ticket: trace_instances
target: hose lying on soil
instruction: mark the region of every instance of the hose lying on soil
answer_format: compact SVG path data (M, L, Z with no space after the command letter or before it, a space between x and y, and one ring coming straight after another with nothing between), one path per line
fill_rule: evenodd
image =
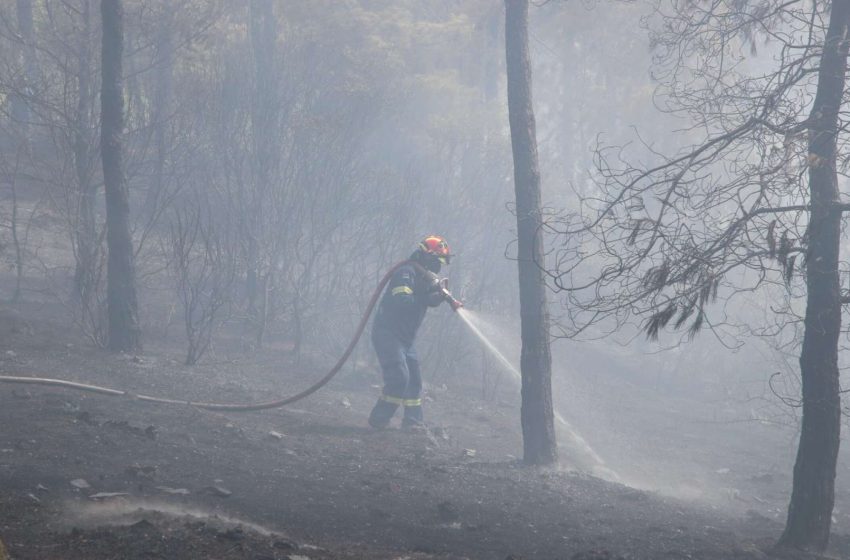
M49 378L5 376L0 376L0 382L6 383L53 386L111 396L123 396L146 402L168 404L187 405L203 409L237 412L242 411L254 411L281 407L298 401L314 393L324 386L339 372L350 356L364 331L370 316L383 290L395 272L402 266L411 264L419 269L426 270L417 263L409 260L398 263L387 272L376 287L351 341L345 351L335 365L324 376L311 386L296 394L279 400L250 404L217 403L199 402L150 396L93 385Z

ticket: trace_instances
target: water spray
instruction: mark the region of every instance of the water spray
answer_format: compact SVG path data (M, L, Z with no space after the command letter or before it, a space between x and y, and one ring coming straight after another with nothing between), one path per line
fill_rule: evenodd
M605 462L573 426L563 416L559 411L553 410L554 418L561 427L564 435L569 439L572 449L581 452L590 464L589 466L592 472L599 477L614 481L620 481L620 477L607 466ZM476 319L476 315L466 309L460 308L455 309L463 322L504 368L518 385L522 385L522 377L519 371L489 339L482 331L477 323L480 319Z
M202 409L233 412L254 411L277 408L293 403L313 394L329 382L342 368L349 358L362 335L370 317L384 289L396 271L403 266L411 265L430 282L431 286L440 292L444 299L470 330L497 359L517 383L521 385L521 374L517 369L482 332L473 319L473 315L465 309L463 303L454 297L448 288L448 280L440 278L414 261L406 260L391 267L378 284L375 289L350 343L335 365L321 378L315 383L302 391L292 396L272 401L256 403L222 403L200 402L132 393L128 391L52 378L11 376L0 376L0 383L21 384L51 386L111 396L126 397L145 402L164 404L186 405ZM554 411L555 418L573 442L573 447L581 450L592 460L592 470L609 478L617 479L617 475L605 467L605 463L560 413Z

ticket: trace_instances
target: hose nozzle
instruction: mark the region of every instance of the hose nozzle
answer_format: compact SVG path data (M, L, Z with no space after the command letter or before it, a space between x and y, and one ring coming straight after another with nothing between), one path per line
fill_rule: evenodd
M441 293L444 298L449 304L453 311L457 312L462 306L463 308L463 303L455 298L451 293L448 288L448 280L445 278L439 281L439 288Z
M461 308L464 306L463 303L455 298L447 290L444 292L444 296L451 307L453 311L457 312Z

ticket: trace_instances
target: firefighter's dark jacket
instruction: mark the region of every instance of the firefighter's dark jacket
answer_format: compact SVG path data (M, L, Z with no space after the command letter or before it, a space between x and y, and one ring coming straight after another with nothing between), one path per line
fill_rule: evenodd
M373 323L373 330L393 334L404 344L408 346L412 345L417 332L429 307L437 307L444 299L437 285L433 284L429 279L415 269L413 265L403 265L394 274L386 288Z

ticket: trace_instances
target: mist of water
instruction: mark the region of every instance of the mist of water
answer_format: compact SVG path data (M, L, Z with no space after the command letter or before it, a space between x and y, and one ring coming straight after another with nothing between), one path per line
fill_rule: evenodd
M564 442L572 452L579 453L592 472L598 476L611 480L619 481L620 477L616 473L606 466L605 462L573 426L563 416L556 408L553 414L561 429L559 431ZM518 369L490 340L482 331L481 326L485 321L478 315L464 308L459 308L458 315L462 321L496 359L510 375L517 386L521 386L521 374Z

